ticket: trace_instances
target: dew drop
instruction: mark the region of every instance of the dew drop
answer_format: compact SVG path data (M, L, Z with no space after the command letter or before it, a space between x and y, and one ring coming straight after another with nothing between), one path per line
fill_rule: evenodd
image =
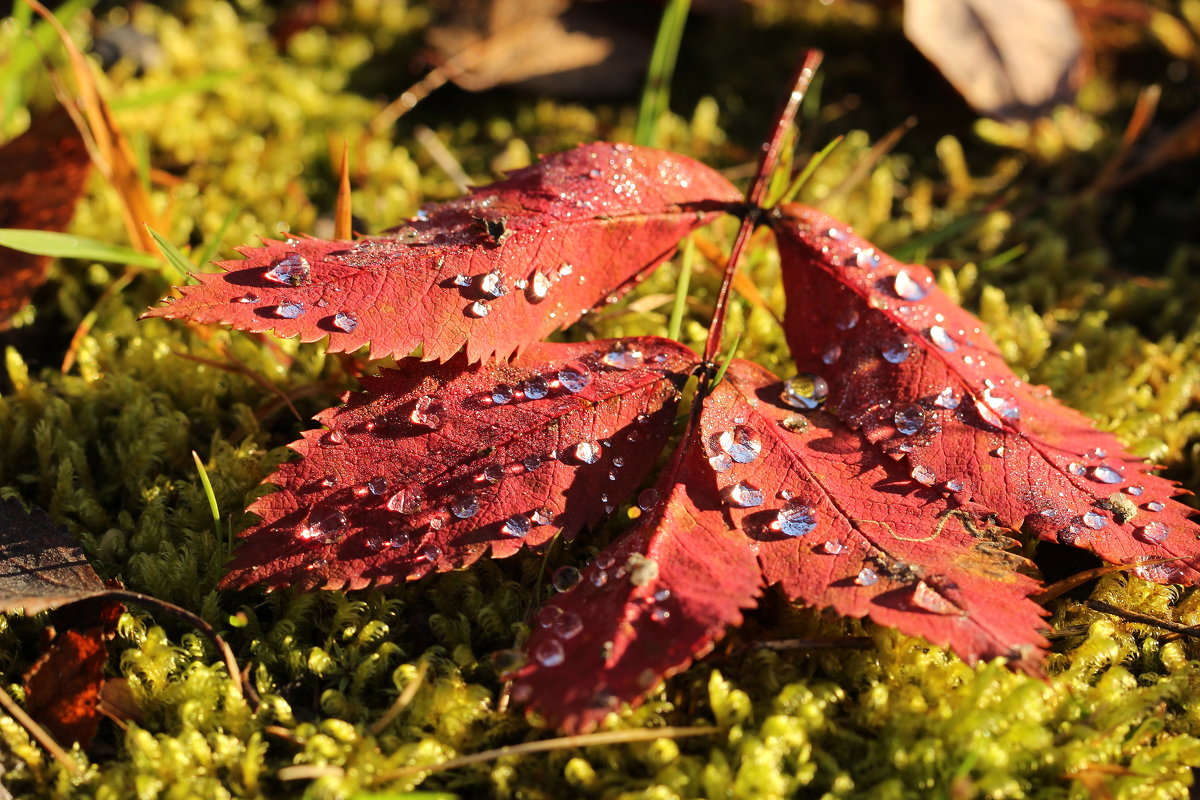
M928 337L938 348L945 352L951 353L957 350L958 345L946 330L941 326L935 325L928 328Z
M371 494L376 495L382 495L387 491L389 483L387 478L380 476L373 476L367 483L367 487Z
M1098 482L1108 484L1115 484L1123 482L1124 479L1120 472L1106 465L1099 465L1091 468L1089 472L1089 477Z
M1106 527L1108 523L1107 517L1095 511L1088 511L1082 516L1081 521L1088 527L1094 530L1100 530Z
M549 508L544 507L533 510L530 514L530 519L532 523L539 526L546 525L552 522L554 518L554 512Z
M562 593L567 592L573 589L581 582L582 574L578 568L568 565L559 568L554 572L551 581L552 585L556 591Z
M1072 525L1062 528L1056 532L1056 539L1060 544L1069 545L1074 545L1083 531L1077 526Z
M587 387L591 379L591 373L586 367L579 363L575 363L567 366L560 370L558 374L558 381L568 392L577 393Z
M504 467L498 464L491 464L484 468L480 474L475 478L476 482L485 482L491 485L498 483L505 477L506 471Z
M534 657L539 664L543 667L550 668L559 666L565 661L565 651L561 642L557 639L547 639L538 644L534 652Z
M468 314L476 318L482 318L487 316L490 311L490 307L487 302L482 300L473 302L467 309Z
M651 611L650 616L651 620L658 622L666 622L670 617L670 611L662 608L656 608Z
M516 538L523 538L528 534L531 527L531 523L529 518L522 514L516 514L507 518L501 527L501 532L508 536Z
M726 473L732 468L733 462L727 453L718 453L708 459L710 467L717 473Z
M472 281L471 277L461 273L454 276L453 283L459 287L467 287L471 285Z
M641 350L635 346L629 345L623 347L618 346L604 354L601 358L602 363L618 369L631 369L641 367L644 363L644 356Z
M862 586L872 586L878 582L878 576L872 567L864 566L857 575L854 580L855 584Z
M321 484L326 487L333 487L338 484L338 480L335 475L329 474L331 475L327 475L322 479Z
M311 268L309 263L301 254L293 252L278 261L265 273L265 277L271 281L293 287L303 286L311 282Z
M347 517L339 510L335 509L331 511L320 512L309 519L307 523L299 529L298 534L299 538L309 541L327 536L340 530L347 524Z
M549 392L549 387L548 383L543 377L535 375L524 382L522 388L525 397L532 400L543 399Z
M919 301L925 298L928 293L928 289L920 283L913 279L905 270L901 270L896 275L894 281L893 288L897 296L908 301Z
M293 302L285 302L276 306L276 314L280 317L286 319L297 319L305 313L305 309L303 303Z
M416 400L409 416L410 422L420 427L436 430L442 426L442 419L440 413L442 407L440 403L430 396L423 395Z
M242 303L255 303L259 302L260 298L257 294L250 292L235 298L235 302Z
M497 405L503 405L509 403L513 398L513 388L506 384L499 384L492 390L491 397L492 402Z
M838 345L832 345L824 351L821 358L823 363L827 365L831 365L838 361L842 354L842 348Z
M652 510L657 504L659 500L659 491L652 487L644 490L638 495L637 502L638 507L643 511L648 512Z
M947 615L956 613L960 610L942 595L923 581L918 581L912 591L911 602L917 607L935 614Z
M818 408L826 402L829 392L829 387L826 381L821 377L811 373L801 373L785 382L780 397L785 403L793 408L809 410Z
M872 248L859 249L855 255L855 263L859 268L868 269L874 269L881 263L881 256Z
M576 459L585 464L593 464L599 461L601 457L601 448L596 442L590 441L583 441L576 445L573 452Z
M854 328L859 322L859 315L857 311L851 308L846 310L839 319L835 322L835 326L840 330L849 330Z
M442 551L440 547L434 544L430 544L422 548L420 555L425 560L431 563L435 563L441 559L442 555Z
M407 515L414 514L420 510L424 499L420 488L412 488L400 491L393 495L387 502L387 508L392 511Z
M522 459L522 465L526 471L530 472L535 471L545 464L547 460L541 456L537 455L532 455Z
M1067 471L1071 474L1077 476L1083 476L1086 472L1086 468L1080 462L1070 462L1067 466Z
M579 634L583 629L583 621L576 613L566 612L555 623L552 629L555 635L564 640L569 640Z
M884 345L881 349L881 356L888 362L894 364L899 364L904 362L910 357L912 344L906 341L896 341Z
M826 540L821 546L822 553L823 552L830 555L839 555L845 552L847 548L844 544L837 540Z
M924 427L926 420L926 413L919 405L913 404L903 409L896 411L894 415L894 422L899 433L906 436L910 436L917 433Z
M1144 487L1138 485L1134 486L1129 486L1125 488L1125 492L1132 496L1141 496L1144 492Z
M537 613L534 619L539 628L547 629L551 627L558 619L563 614L563 610L559 607L554 605L545 605Z
M964 488L964 481L957 479L952 479L945 482L946 489L952 492L961 492Z
M455 499L450 506L451 513L456 517L462 519L467 519L473 517L478 511L480 507L478 499L475 495L469 493Z
M603 569L599 569L592 573L589 579L592 585L598 588L604 586L608 581L609 577L607 571Z
M913 480L925 486L932 486L937 482L936 474L929 468L923 465L918 465L913 467L910 473Z
M356 315L346 312L340 311L335 314L333 321L333 325L338 328L347 333L352 332L356 329L359 324Z
M345 442L345 434L340 430L335 429L327 432L321 438L322 444L329 445L339 445Z
M1136 529L1135 535L1138 539L1149 544L1160 544L1168 538L1169 534L1169 530L1167 526L1161 522L1153 521Z
M527 300L532 303L539 303L547 297L550 287L550 281L547 276L540 271L535 271L529 280L525 290Z
M507 294L508 290L503 281L503 273L499 270L495 270L478 277L477 282L478 288L480 292L489 298L498 298Z
M808 430L809 425L807 418L799 414L792 414L779 422L784 429L794 433L802 433Z
M744 425L736 425L732 432L727 431L720 433L718 441L719 445L729 456L733 462L744 464L753 462L758 457L762 447L761 439L754 429Z
M812 532L817 526L817 519L814 509L810 506L800 501L792 499L786 502L777 514L775 523L781 533L790 537L802 536Z
M1162 512L1165 508L1165 504L1159 501L1152 501L1146 504L1146 509L1153 512Z
M746 508L757 507L763 503L763 492L743 480L726 488L721 492L726 503L739 508Z
M952 410L957 409L962 399L956 395L952 388L946 387L933 400L934 405L945 409Z

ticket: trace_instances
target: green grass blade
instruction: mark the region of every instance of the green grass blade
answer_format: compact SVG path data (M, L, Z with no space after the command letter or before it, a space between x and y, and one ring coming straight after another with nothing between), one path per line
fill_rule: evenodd
M185 280L189 272L193 269L193 265L176 246L148 225L146 227L159 249L169 262L179 273L180 280Z
M788 203L794 201L815 172L845 138L839 135L826 144L824 148L811 158L782 196L780 203Z
M667 337L679 341L685 312L694 259L695 247L691 237L684 239L681 256L680 267L680 272L677 282L672 310L668 328Z
M44 21L33 27L31 33L17 42L5 63L0 68L0 87L8 88L10 83L19 82L33 66L39 64L41 53L48 51L58 39L54 28ZM92 7L98 0L68 0L54 10L54 14L64 26L68 25L81 11ZM17 8L26 4L18 2Z
M669 0L660 23L641 100L635 131L634 143L643 146L652 146L656 144L658 122L668 109L670 86L690 5L690 0Z
M711 392L722 380L731 362L734 357L741 339L740 332L729 349L722 363L708 388L708 392Z
M217 232L207 242L195 261L196 265L202 269L213 260L230 226L243 209L241 203L235 203L222 222Z
M115 112L149 107L161 104L187 94L207 92L228 81L243 75L245 70L225 70L212 72L167 86L124 97L116 98L109 102L110 108Z
M65 233L7 228L0 228L0 245L22 252L38 255L122 264L156 269L162 265L160 259L152 254L140 252L131 248Z
M967 214L956 218L941 228L910 240L900 245L891 248L890 252L893 257L901 261L911 263L923 260L930 249L953 238L958 235L964 233L983 219L983 214Z
M224 539L221 525L219 508L214 490L203 462L196 451L191 450L211 512L218 544L223 544Z

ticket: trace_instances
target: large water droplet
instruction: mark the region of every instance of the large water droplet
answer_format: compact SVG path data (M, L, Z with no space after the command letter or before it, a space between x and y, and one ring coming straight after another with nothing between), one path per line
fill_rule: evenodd
M509 403L513 398L513 388L507 384L499 384L492 390L491 397L492 402L497 405L501 405Z
M354 314L347 312L340 311L335 314L333 321L334 326L347 333L352 332L357 328L358 324L357 318Z
M555 635L564 640L569 640L579 634L583 629L583 621L577 614L570 612L565 612L554 624L552 629Z
M902 270L895 275L893 287L896 295L902 299L910 301L919 301L925 298L928 293L928 288L915 280L906 271Z
M1015 420L1021 417L1019 405L1013 397L996 394L993 389L989 388L984 393L984 400L989 408L995 412L1001 417Z
M456 517L462 519L467 519L473 517L478 511L480 507L478 498L474 495L469 493L455 499L450 506L451 513Z
M913 480L925 486L933 486L937 481L936 475L929 467L922 465L917 465L912 468L910 474Z
M1124 479L1120 472L1106 465L1101 465L1090 468L1089 477L1098 482L1109 484L1115 484L1123 482Z
M286 319L297 319L305 313L305 308L302 303L294 302L285 302L276 306L276 314L280 317Z
M727 453L722 452L712 456L708 459L711 468L718 473L725 473L732 469L733 462Z
M591 374L587 367L578 363L573 363L562 368L557 375L560 383L568 392L577 393L587 387L591 379Z
M553 588L558 592L562 593L567 592L575 588L581 582L582 574L575 566L566 565L559 568L554 572L551 581Z
M459 287L467 287L471 285L472 281L471 277L461 273L454 276L453 283Z
M235 297L235 302L244 304L249 303L257 303L260 299L259 295L249 292L236 298Z
M322 445L333 446L342 444L345 440L345 434L340 430L335 429L327 431L321 438Z
M581 462L587 464L593 464L600 460L601 454L601 448L596 442L588 441L583 441L576 445L574 452L575 458Z
M347 524L347 518L339 509L317 511L298 532L299 539L312 540L325 537L342 529Z
M1078 526L1072 525L1062 528L1056 532L1056 539L1060 544L1069 545L1074 545L1083 531Z
M503 281L503 274L499 269L477 277L478 290L488 298L497 298L503 296L509 292Z
M501 528L501 532L508 536L516 538L522 538L527 535L531 527L531 522L529 518L522 514L516 514L506 519Z
M911 601L917 607L935 614L947 615L958 613L959 609L942 595L923 581L918 581L913 590Z
M1162 512L1165 508L1165 503L1158 501L1152 501L1146 504L1146 509L1152 512Z
M409 416L410 421L415 425L433 430L440 428L442 423L441 411L442 407L439 402L430 396L424 395L417 399Z
M1168 538L1169 534L1169 529L1163 522L1153 521L1136 529L1135 535L1138 539L1149 544L1160 544Z
M1082 522L1088 527L1094 530L1100 530L1106 527L1108 523L1108 519L1103 515L1095 511L1088 511L1081 518Z
M382 495L387 491L389 483L388 478L381 476L374 476L366 484L370 493L374 495Z
M817 526L817 519L814 508L798 500L793 499L786 502L777 513L775 524L780 532L791 537L798 537L812 532Z
M758 457L762 447L761 439L754 429L744 425L736 425L732 432L726 431L720 434L718 440L719 445L730 457L735 463L751 463Z
M759 489L743 480L726 488L721 492L727 504L740 508L757 507L763 503L763 494Z
M808 430L809 424L807 418L799 414L791 414L779 422L784 429L794 433L802 433Z
M846 546L841 542L837 540L826 540L821 547L822 552L831 555L839 555L843 553L847 550Z
M643 511L648 512L652 510L657 504L659 500L659 491L655 488L651 487L644 490L638 495L637 502L638 507Z
M878 576L874 569L868 566L864 566L857 575L854 580L855 584L862 586L872 586L878 582Z
M632 345L616 347L604 354L601 359L602 363L620 369L630 369L641 367L644 363L644 355L640 349Z
M530 518L532 523L539 526L550 524L554 518L554 513L550 508L542 507L530 512Z
M912 346L910 342L904 341L895 341L883 345L881 349L881 356L888 362L894 364L899 364L905 362L910 356Z
M941 326L936 325L930 327L927 332L930 339L937 347L945 352L951 353L957 351L957 344L947 331Z
M924 427L926 420L926 412L918 405L914 404L895 412L894 419L897 430L903 435L909 436L917 433Z
M486 317L490 312L490 307L487 302L482 300L473 302L467 309L467 313L471 316L478 318Z
M540 642L534 651L534 657L539 664L543 667L549 668L559 666L564 662L565 656L565 651L561 642L557 639L547 639Z
M1133 486L1129 486L1124 489L1125 492L1132 496L1141 496L1144 492L1144 487L1139 485L1135 485Z
M538 303L545 299L550 288L550 282L546 275L539 271L535 271L529 280L525 290L527 299L532 303Z
M851 308L845 310L835 323L835 327L841 330L849 330L854 328L859 322L859 314L855 309Z
M959 492L963 490L965 486L964 481L957 479L950 479L945 482L945 486L948 491L955 492Z
M881 261L880 255L872 248L859 249L855 256L855 263L859 268L868 269L873 269L877 267Z
M294 287L302 286L311 282L311 270L309 262L299 253L293 252L276 262L265 274L266 278L274 282Z
M396 493L387 501L387 508L392 511L407 515L414 514L420 510L424 501L423 494L419 488L409 488Z
M549 392L549 387L548 383L543 377L535 375L524 382L522 386L523 393L527 399L535 400L544 398Z
M826 381L821 377L811 373L801 373L796 376L784 382L780 397L786 404L794 408L809 410L819 408L828 399L829 387Z
M842 352L842 348L838 345L832 345L824 351L821 358L823 363L827 365L832 365L840 359Z
M492 464L485 467L480 474L475 478L476 482L485 482L492 485L500 482L506 476L506 471L504 467L498 464Z
M952 410L957 409L962 399L956 394L952 388L946 387L933 399L933 404L941 408Z

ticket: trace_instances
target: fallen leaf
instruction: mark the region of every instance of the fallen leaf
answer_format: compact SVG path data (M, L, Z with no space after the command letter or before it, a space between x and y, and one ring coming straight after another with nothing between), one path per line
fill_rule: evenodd
M38 508L27 514L17 501L0 501L0 611L9 612L19 609L30 615L105 593L107 589L86 559L79 545L64 529L55 525L45 513Z

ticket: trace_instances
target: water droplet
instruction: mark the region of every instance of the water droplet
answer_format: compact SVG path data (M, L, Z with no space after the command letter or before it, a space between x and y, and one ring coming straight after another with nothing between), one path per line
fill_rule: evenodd
M643 511L650 512L659 501L659 491L652 487L644 490L638 495L637 502L638 507Z
M265 273L265 277L271 281L293 287L303 286L311 282L311 268L309 263L301 254L293 252L278 261Z
M280 317L286 319L297 319L305 313L305 309L303 303L293 302L285 302L276 306L276 314Z
M807 418L799 414L792 414L779 422L780 426L789 431L795 433L802 433L808 430L809 424Z
M906 341L896 341L884 345L881 349L881 354L886 361L893 364L899 364L904 362L910 357L912 344Z
M1095 511L1088 511L1082 516L1081 521L1088 527L1094 530L1100 530L1106 527L1108 523L1107 517Z
M658 622L666 622L670 617L670 611L662 608L656 608L651 611L650 616L651 620Z
M1003 421L999 418L989 405L983 400L976 400L974 403L974 408L984 422L993 427L1000 430L1004 429Z
M442 555L442 551L440 547L434 544L430 544L422 548L420 555L425 560L431 563L435 563L441 559Z
M554 572L551 582L555 590L561 593L569 591L573 589L581 582L582 574L576 567L568 565L559 568Z
M550 278L548 278L540 272L533 272L533 276L529 278L529 283L526 288L526 299L530 302L540 302L546 299L546 295L550 293Z
M1167 526L1161 522L1153 521L1136 529L1135 535L1138 539L1149 544L1160 544L1168 538L1169 534L1169 530Z
M322 436L322 443L326 445L341 445L345 440L345 434L340 430L335 429L329 431Z
M786 502L777 513L775 524L780 532L791 537L798 537L812 532L817 526L817 519L814 509L810 506L800 501L792 499Z
M906 436L916 434L924 427L926 420L926 413L919 405L913 404L903 409L896 411L894 415L894 422L899 433Z
M573 265L569 263L563 262L558 269L558 276L563 277L568 276L573 273L574 269Z
M901 270L896 275L894 281L893 288L897 296L908 301L919 301L925 298L928 293L928 289L920 283L915 280L905 271Z
M333 321L334 326L348 333L354 331L358 325L357 317L351 313L340 311L335 314Z
M331 475L327 475L322 479L321 484L326 487L333 487L338 484L338 480L335 475L329 474Z
M565 658L565 651L561 642L557 639L547 639L538 644L534 652L534 657L541 666L548 668L555 667L561 665Z
M260 298L257 294L250 292L235 298L235 302L242 303L255 303L259 302Z
M371 494L376 495L383 495L387 490L389 482L384 476L373 476L367 483L367 487Z
M859 268L868 269L873 269L877 267L881 261L880 255L872 248L859 249L855 255L855 263Z
M918 581L913 589L911 601L915 606L935 614L945 615L958 613L959 609L942 595L923 581Z
M471 285L472 281L471 277L461 273L454 276L453 283L459 287L467 287Z
M1154 512L1162 512L1165 508L1165 504L1159 501L1151 501L1145 505L1147 510Z
M832 345L824 351L821 358L823 363L827 365L832 365L840 359L842 352L842 348L838 345Z
M933 401L934 405L944 409L953 410L957 408L961 402L961 398L956 395L952 388L946 387L937 395Z
M442 407L440 403L430 396L424 395L417 399L409 416L410 421L415 425L433 430L440 428L442 424L442 419L440 414Z
M599 569L592 573L589 579L593 586L598 588L604 586L608 581L609 577L607 571L603 569Z
M558 372L558 379L560 383L568 392L577 393L581 391L590 383L591 377L590 371L583 364L575 363L566 366Z
M964 481L957 479L952 479L945 482L946 489L952 492L961 492L964 488Z
M601 448L596 442L588 441L583 441L576 445L573 452L576 459L585 464L593 464L600 460L601 454Z
M535 375L524 382L522 388L525 397L532 400L543 399L549 392L549 384L543 377Z
M722 492L725 502L739 508L757 507L763 503L763 493L751 484L741 481L725 488Z
M467 313L472 316L478 318L486 317L490 311L490 307L487 302L482 300L473 302L469 307L468 305Z
M846 234L837 228L829 228L826 233L828 237L837 241L841 241L846 238Z
M831 555L840 555L846 551L846 546L839 541L835 540L826 540L821 547L822 552Z
M994 448L990 451L990 455L997 457L1002 457L1006 454L1006 450L1004 446L999 446Z
M753 462L758 456L762 447L761 439L755 429L742 425L736 425L732 432L727 431L720 433L718 441L719 445L730 457L734 462L743 464Z
M1020 419L1021 414L1019 406L1014 398L996 394L992 388L988 388L984 394L984 400L989 408L1000 416L1009 419Z
M525 654L521 650L513 649L504 649L492 653L490 658L494 670L501 676L514 672L524 666L526 662Z
M1113 484L1122 483L1124 479L1120 472L1106 465L1101 465L1090 468L1089 477L1098 482L1109 484Z
M522 514L516 514L507 518L501 527L501 532L508 536L516 538L522 538L527 535L531 527L531 523L529 518Z
M1075 544L1082 532L1079 527L1072 525L1061 529L1056 532L1056 539L1060 544L1069 545Z
M629 345L622 347L618 346L604 354L601 358L602 364L621 369L630 369L641 367L644 363L644 356L641 350L635 346Z
M1072 462L1067 465L1067 470L1071 475L1082 476L1086 473L1086 468L1080 462Z
M579 634L583 629L583 621L576 613L566 612L555 622L552 629L555 635L564 640L569 640Z
M780 398L788 405L794 408L809 410L819 408L828 399L829 387L826 381L821 377L811 373L801 373L796 376L784 382Z
M1134 486L1129 486L1125 488L1125 492L1132 496L1141 496L1144 492L1144 487L1138 485Z
M855 309L851 308L845 310L839 319L835 323L835 327L841 330L849 330L854 328L859 322L859 314Z
M872 586L878 582L878 576L874 570L868 566L864 566L857 575L854 580L855 584L862 586Z
M478 511L480 506L478 498L474 495L469 493L455 499L450 506L451 513L456 517L462 519L467 519L473 517Z
M718 473L723 473L727 472L732 468L733 462L727 453L718 453L708 459L711 468Z
M531 521L536 525L540 526L550 524L554 518L554 512L549 508L543 507L534 510L530 514Z
M491 485L498 483L505 477L506 471L504 467L498 464L490 464L484 468L481 472L475 479L476 483L481 483L485 482Z
M535 615L535 622L540 628L547 629L551 627L562 615L563 611L560 607L553 605L545 605Z
M936 475L929 467L922 465L917 465L912 468L910 474L913 480L925 486L933 486L937 480Z
M653 593L652 597L655 602L664 602L672 596L670 589L664 588L660 588Z
M499 269L477 277L477 284L480 292L489 298L498 298L507 294L508 290L503 281L503 274Z
M499 384L492 390L491 397L492 402L497 405L503 405L509 403L513 398L513 388L506 384Z
M392 511L407 515L414 514L420 510L424 501L423 494L419 488L412 488L398 491L387 501L387 508Z
M928 329L928 334L929 338L937 347L945 352L951 353L957 350L958 345L950 335L943 327L935 325Z
M339 510L335 509L316 512L298 531L299 538L306 540L312 540L325 537L342 529L347 524L347 517Z

